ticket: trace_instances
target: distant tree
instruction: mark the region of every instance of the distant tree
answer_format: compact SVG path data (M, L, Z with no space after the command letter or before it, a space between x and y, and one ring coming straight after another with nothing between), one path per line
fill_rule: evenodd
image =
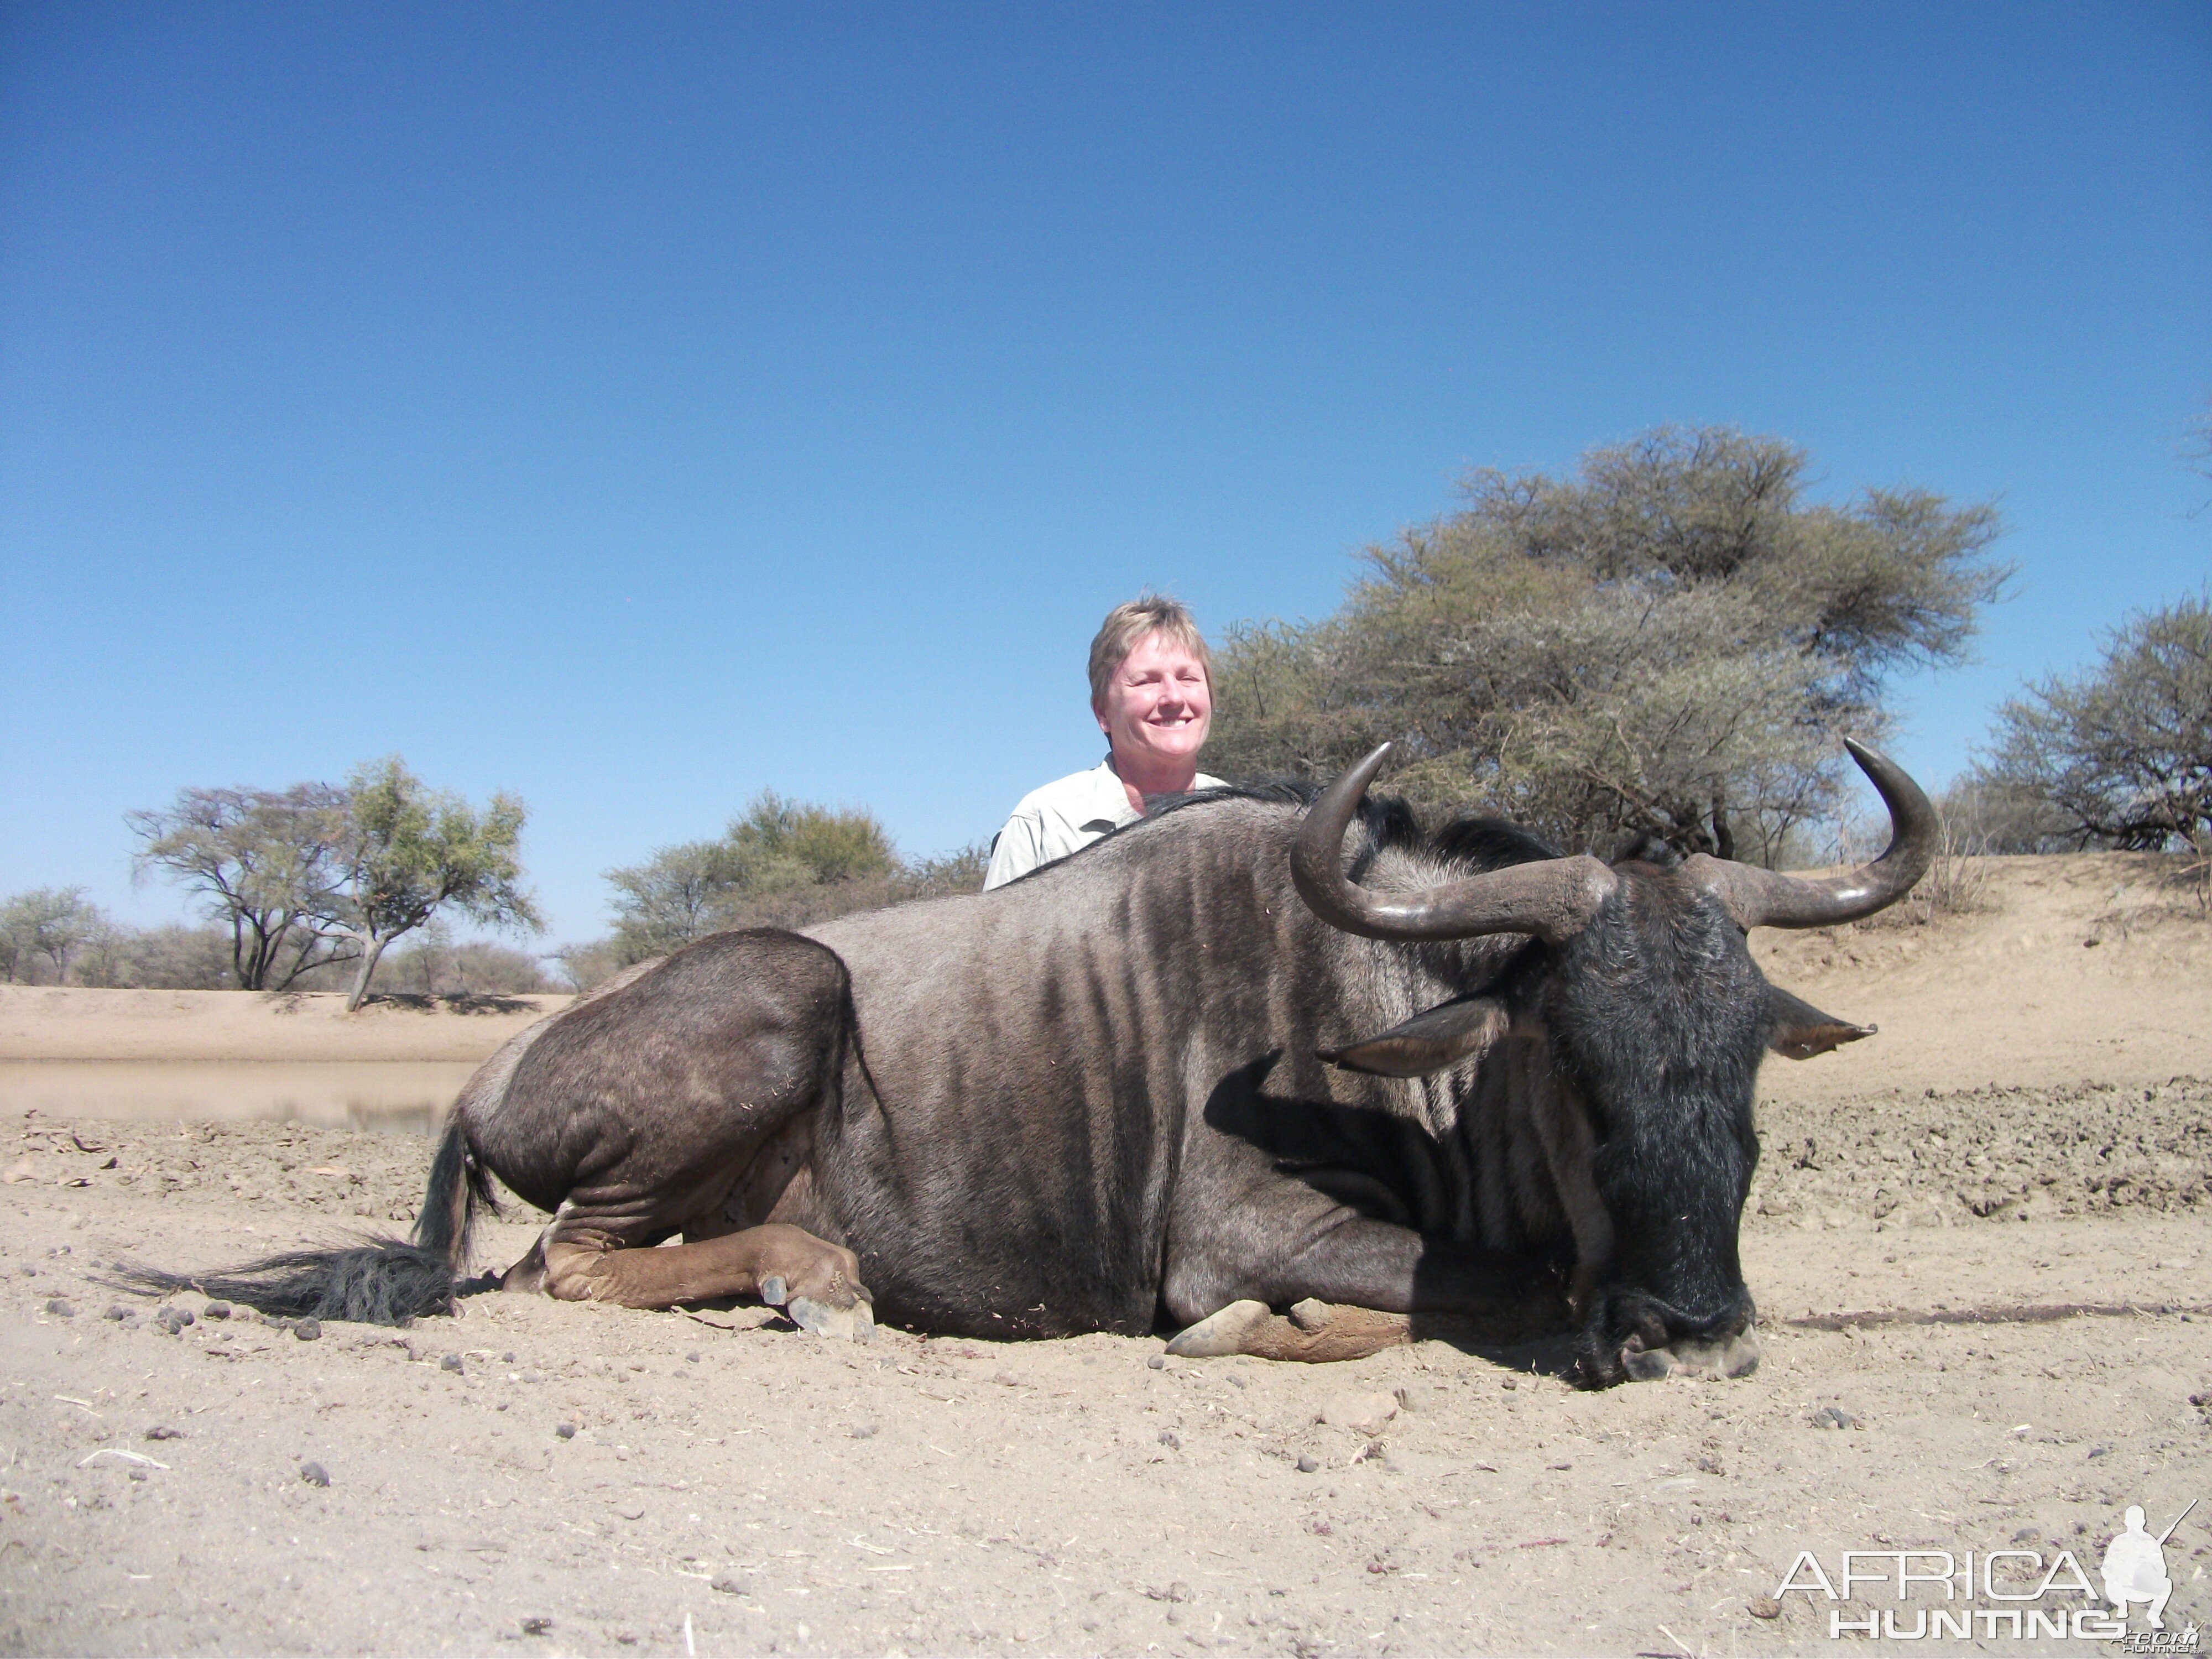
M66 983L70 957L109 926L98 908L87 901L84 888L74 887L26 890L0 903L0 963L5 963L8 982L35 981L36 959L42 957L51 964L53 984Z
M229 930L235 984L248 990L285 990L314 967L355 956L331 917L341 875L337 852L346 815L343 794L324 785L304 782L282 793L242 788L182 790L168 810L130 811L125 820L141 843L133 860L135 875L157 870L202 897L206 915Z
M404 948L388 952L380 967L377 983L390 990L430 996L461 997L541 992L554 988L532 954L486 940L456 940L448 923L434 917Z
M617 940L611 937L581 943L564 945L550 954L571 989L587 993L629 965Z
M659 849L643 864L610 870L605 878L614 888L617 952L627 962L659 955L720 928L743 925L801 925L781 918L796 915L818 920L826 902L834 915L836 895L894 878L902 867L881 822L865 809L834 810L764 793L716 841L684 843Z
M766 793L756 798L720 838L660 848L644 863L608 870L617 927L611 939L566 946L552 954L576 988L587 990L627 965L671 951L715 931L740 927L805 927L847 913L979 890L988 862L988 847L978 843L945 855L908 860L900 857L882 823L864 807L832 809Z
M396 755L358 769L349 781L338 857L343 884L329 915L354 939L360 961L346 1007L356 1011L365 998L380 957L393 940L423 925L447 907L486 925L535 930L542 925L523 888L518 848L527 811L520 799L497 793L481 813L453 793L428 790Z
M2075 846L2145 850L2194 849L2200 865L2212 855L2212 604L2204 594L2134 617L2107 635L2100 661L2077 678L2051 677L2030 684L2000 708L1990 750L1978 761L1972 781L2000 798L2033 803Z
M77 969L81 981L91 985L162 989L226 989L236 987L229 934L218 926L187 927L171 925L143 929L118 927L88 947Z
M1778 439L1665 427L1627 445L1589 451L1573 480L1479 470L1462 480L1463 508L1364 552L1364 571L1336 614L1318 623L1231 628L1217 665L1218 708L1209 766L1236 775L1331 774L1383 738L1396 740L1397 788L1441 805L1479 806L1519 819L1571 846L1598 846L1634 835L1727 856L1771 859L1809 817L1832 816L1840 802L1842 735L1879 740L1887 723L1886 683L1897 670L1960 661L1981 606L1997 597L2009 572L1985 552L2000 529L1995 512L1910 488L1871 491L1844 507L1808 501L1806 453Z

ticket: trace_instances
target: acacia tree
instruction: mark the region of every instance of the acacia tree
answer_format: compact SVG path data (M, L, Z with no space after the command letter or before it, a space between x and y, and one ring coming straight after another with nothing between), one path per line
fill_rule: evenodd
M679 844L659 849L643 864L609 870L605 878L614 888L617 952L625 962L638 961L678 947L718 929L749 923L793 926L837 913L836 899L860 895L864 887L894 877L902 867L888 833L873 814L860 807L839 810L783 799L770 790L757 796L718 840Z
M43 956L52 963L55 985L65 983L70 957L95 938L109 925L100 909L87 900L83 887L28 889L0 902L0 966L4 966L7 982L15 982L19 971L27 981L34 980L35 957Z
M378 960L392 940L422 926L447 906L488 925L534 931L543 925L523 888L518 847L527 810L518 798L498 792L481 813L456 794L427 789L396 755L358 769L349 781L339 860L343 878L330 918L352 935L361 962L346 1006L351 1012L364 1000Z
M1628 835L1656 837L1679 848L1771 860L1794 825L1834 811L1841 795L1840 737L1880 738L1886 725L1885 683L1899 668L1960 661L1982 605L1996 597L2009 572L1985 554L1999 527L1994 510L1909 489L1872 490L1843 507L1807 501L1807 454L1780 439L1665 427L1627 445L1589 451L1573 480L1480 470L1462 481L1462 509L1367 550L1343 607L1320 623L1237 626L1219 654L1213 766L1245 775L1330 773L1384 738L1396 740L1397 787L1422 799L1509 814L1571 845L1594 846Z
M2200 870L2212 855L2212 603L2203 594L2131 618L2107 636L2100 661L2077 678L2053 676L2033 684L2000 708L1991 748L1975 767L1973 782L1999 798L2031 804L2075 846L2140 850L2193 849Z
M125 821L142 842L133 859L134 877L157 870L203 897L206 915L229 930L235 981L241 988L283 990L312 969L353 957L331 915L340 876L337 854L346 810L343 793L322 784L301 782L283 792L240 788L181 789L170 809L128 812Z

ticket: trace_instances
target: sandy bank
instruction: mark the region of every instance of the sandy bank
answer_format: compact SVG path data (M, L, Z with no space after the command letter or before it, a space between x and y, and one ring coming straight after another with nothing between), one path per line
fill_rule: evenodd
M1762 1071L1761 1093L1770 1099L1832 1101L1898 1089L1911 1092L2002 1087L2044 1088L2086 1081L2150 1085L2179 1075L2212 1075L2212 921L2168 884L2176 861L2152 855L2111 854L1968 860L1969 880L1980 885L1981 908L1918 927L1885 925L1797 933L1761 930L1753 934L1753 953L1769 978L1834 1014L1880 1027L1879 1036L1801 1065L1771 1060Z
M341 994L266 994L240 992L128 990L0 987L0 1060L181 1060L477 1062L489 1056L508 1037L570 1001L567 995L541 994L455 999L378 998L349 1017Z

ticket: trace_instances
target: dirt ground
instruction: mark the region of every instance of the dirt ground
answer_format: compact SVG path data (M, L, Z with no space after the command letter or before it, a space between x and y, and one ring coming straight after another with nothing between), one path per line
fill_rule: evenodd
M2160 895L2154 865L2099 860L2007 861L1984 882L1984 910L1929 924L1763 939L1769 975L1833 1012L1882 1023L1882 1036L1820 1061L1769 1061L1761 1112L1765 1155L1742 1236L1766 1358L1748 1379L1571 1390L1552 1349L1472 1352L1432 1341L1339 1367L1165 1358L1160 1342L1100 1336L1005 1346L883 1331L866 1346L819 1342L757 1310L654 1315L487 1295L403 1332L331 1323L313 1335L179 1297L188 1326L95 1283L98 1265L124 1255L192 1267L412 1218L430 1150L421 1139L271 1123L126 1124L29 1116L0 1158L0 1647L30 1653L805 1653L1765 1654L1831 1649L1830 1620L1888 1613L1901 1638L1942 1594L1862 1585L1849 1601L1775 1590L1807 1551L1839 1590L1844 1551L2018 1552L1959 1601L2000 1616L1935 1651L2083 1651L2094 1635L2012 1634L2002 1609L2079 1607L2064 1576L2040 1601L2007 1603L2068 1552L2092 1582L2127 1504L2142 1504L2154 1534L2203 1498L2165 1545L2170 1635L2212 1619L2212 927ZM524 1210L484 1235L486 1264L520 1255L535 1220ZM2100 1310L1991 1323L1979 1316L2066 1304Z

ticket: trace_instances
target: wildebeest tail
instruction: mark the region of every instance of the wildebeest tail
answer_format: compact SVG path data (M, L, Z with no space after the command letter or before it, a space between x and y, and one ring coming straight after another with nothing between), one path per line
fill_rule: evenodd
M425 1200L410 1240L366 1238L356 1244L330 1249L284 1251L210 1273L184 1274L118 1261L112 1283L155 1296L189 1289L275 1316L398 1325L419 1316L452 1312L459 1277L465 1266L476 1208L479 1203L495 1208L486 1173L475 1158L458 1112L441 1138L431 1168Z

